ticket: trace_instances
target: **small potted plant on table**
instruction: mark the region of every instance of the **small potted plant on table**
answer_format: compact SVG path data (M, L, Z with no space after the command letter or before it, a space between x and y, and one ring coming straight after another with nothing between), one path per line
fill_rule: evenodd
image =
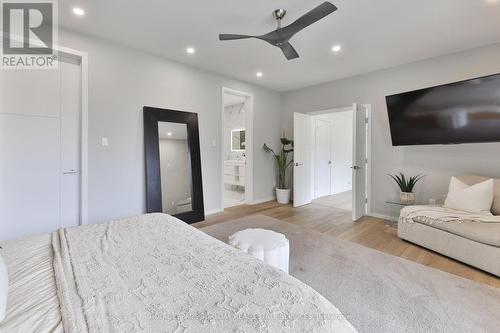
M287 178L287 169L293 164L293 159L288 160L289 154L293 153L293 140L286 138L282 138L280 139L282 147L278 155L275 151L265 144L263 146L265 150L273 154L275 161L277 172L277 178L276 195L278 203L284 204L288 204L290 200L290 190L286 184Z
M413 190L415 186L424 176L422 175L418 175L407 178L401 171L398 175L389 175L396 182L400 189L400 200L402 204L410 204L410 205L415 203L415 194Z

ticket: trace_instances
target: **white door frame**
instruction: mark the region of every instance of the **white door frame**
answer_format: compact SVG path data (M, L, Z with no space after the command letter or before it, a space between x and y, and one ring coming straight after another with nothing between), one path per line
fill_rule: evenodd
M247 98L248 107L245 113L245 159L246 163L245 168L245 203L249 204L253 203L253 124L254 102L254 98L253 94L248 93L236 90L226 87L222 87L221 96L221 138L220 153L222 166L221 169L221 211L225 210L224 203L224 162L225 158L224 153L224 108L225 110L224 101L224 94L230 94Z
M366 115L368 119L368 123L366 137L367 142L366 143L367 150L366 157L367 155L366 170L366 186L365 184L367 204L366 209L366 214L369 215L371 214L371 188L372 166L371 160L372 148L372 104L358 104L366 109ZM307 114L312 115L317 115L333 113L337 112L350 111L356 112L353 109L353 105L347 107L336 108L319 110L318 111L306 112ZM313 163L313 169L312 180L314 183L314 169L315 171L314 160ZM355 117L353 117L353 122L355 121Z
M366 187L365 185L366 193L366 197L367 201L366 212L367 215L371 216L372 212L371 206L371 202L372 172L372 123L373 119L372 118L372 104L361 104L361 106L365 107L366 111L367 123L367 131L366 135L367 141L366 145L367 149L367 154L366 152L367 159L366 166L367 170L366 177Z
M80 107L81 111L80 128L80 168L79 172L80 182L80 225L88 224L88 53L60 46L54 46L54 49L68 57L75 59L80 62L81 74L81 103Z

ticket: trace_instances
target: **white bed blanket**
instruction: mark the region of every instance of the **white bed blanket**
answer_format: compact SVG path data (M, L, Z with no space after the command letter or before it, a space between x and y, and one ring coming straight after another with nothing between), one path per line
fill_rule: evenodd
M218 332L355 332L354 328L334 306L311 288L292 277L189 226L173 217L162 214L152 214L104 224L97 224L62 230L53 234L54 266L65 332Z
M430 206L418 205L416 206L412 206L404 207L401 211L399 221L405 223L414 223L413 219L419 218L425 220L427 224L454 222L471 222L494 223L500 223L500 216L472 213L436 206Z

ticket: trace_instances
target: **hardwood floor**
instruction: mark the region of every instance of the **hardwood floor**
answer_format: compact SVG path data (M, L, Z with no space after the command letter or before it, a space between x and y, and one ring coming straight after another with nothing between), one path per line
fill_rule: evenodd
M397 238L397 229L393 226L386 226L383 220L372 217L365 217L356 222L351 222L351 212L315 203L295 209L289 205L280 205L275 202L267 202L262 204L252 205L245 205L228 208L224 212L207 217L206 221L194 224L198 228L232 220L249 215L261 214L301 226L306 229L311 229L335 237L355 243L428 266L478 282L500 288L500 278L421 247Z

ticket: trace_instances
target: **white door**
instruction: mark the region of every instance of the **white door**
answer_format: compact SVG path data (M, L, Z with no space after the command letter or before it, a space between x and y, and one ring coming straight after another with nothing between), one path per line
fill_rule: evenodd
M0 239L5 240L54 231L60 227L79 224L79 182L80 92L80 68L79 64L59 63L59 70L3 70L0 75Z
M331 194L331 171L332 161L331 157L332 151L331 145L332 141L331 134L331 122L325 120L317 119L315 121L315 147L314 152L315 158L314 171L314 186L315 198L327 196Z
M333 116L332 126L331 132L333 136L332 145L332 157L331 190L331 194L336 194L348 191L352 191L352 172L351 168L353 164L352 162L353 154L353 116L354 112L352 109L348 111L336 112Z
M310 115L298 113L294 113L294 159L293 182L293 206L297 207L311 203L313 193L312 168L313 154L312 156L313 138L313 119Z
M366 209L367 205L366 198L366 175L367 153L367 148L366 144L367 138L367 113L365 107L354 103L353 108L354 112L353 131L353 155L352 176L353 192L352 204L353 208L352 213L352 219L355 221L366 215Z

